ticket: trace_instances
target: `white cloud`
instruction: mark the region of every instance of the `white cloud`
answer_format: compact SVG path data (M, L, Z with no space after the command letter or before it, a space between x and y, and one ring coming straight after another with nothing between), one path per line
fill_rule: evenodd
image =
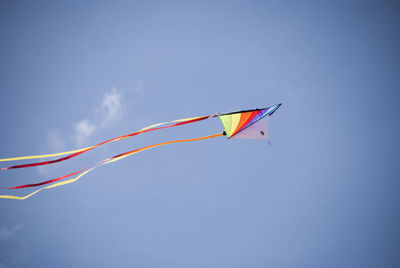
M114 120L119 118L122 114L121 95L116 89L117 88L112 88L111 91L105 94L102 100L100 108L98 110L98 122L101 127L105 127L106 126Z
M79 146L83 145L92 135L95 131L96 130L96 126L88 120L86 119L84 119L74 125L75 135L75 143Z
M95 113L92 119L83 119L74 125L75 138L74 142L77 146L81 146L89 142L91 137L99 130L107 127L113 122L119 119L123 114L124 109L121 100L122 99L121 94L117 89L113 87L110 91L105 93L102 99L99 107L95 109Z
M72 124L72 134L59 135L61 134L56 131L49 132L47 136L47 146L49 151L54 152L62 152L68 147L76 146L79 147L89 145L91 137L98 131L107 127L121 118L124 112L124 107L122 104L122 95L120 91L114 87L109 90L110 91L106 91L98 107L94 107L94 113L90 116L82 119ZM38 172L43 175L48 175L47 169L43 166L38 167Z
M7 240L13 236L19 231L23 228L23 224L20 223L10 228L5 227L1 227L0 230L0 241L4 241Z

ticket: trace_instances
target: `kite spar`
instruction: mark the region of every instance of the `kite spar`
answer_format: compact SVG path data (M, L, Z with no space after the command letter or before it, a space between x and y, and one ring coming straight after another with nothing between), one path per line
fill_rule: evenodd
M170 144L209 139L226 135L228 139L232 138L253 139L263 139L268 141L267 120L282 104L279 104L274 106L261 109L257 109L220 114L175 120L168 122L160 123L152 125L131 133L107 140L92 146L70 151L52 154L26 156L0 159L0 162L45 158L64 156L51 160L16 165L0 168L0 171L4 170L24 168L51 164L64 161L70 159L87 152L97 147L148 132L198 122L210 118L219 117L224 127L224 132L212 135L201 137L188 139L174 140L146 146L110 157L90 166L72 173L56 178L35 183L15 186L13 187L0 187L1 189L13 190L47 185L25 196L7 195L0 195L0 198L23 200L43 190L60 186L74 182L78 180L83 176L96 168L122 159L145 150L161 146ZM70 177L77 175L74 179Z

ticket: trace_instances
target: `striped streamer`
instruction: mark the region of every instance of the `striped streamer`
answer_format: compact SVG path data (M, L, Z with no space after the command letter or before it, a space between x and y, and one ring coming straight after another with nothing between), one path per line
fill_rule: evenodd
M151 145L123 153L106 159L94 165L78 171L53 179L35 184L31 184L23 185L7 188L5 189L17 189L33 187L48 184L55 182L57 183L46 186L35 191L29 194L24 196L8 195L0 195L0 198L7 199L24 200L43 190L57 187L68 184L74 182L78 180L83 176L96 168L110 163L118 161L126 157L130 156L139 152L147 150L152 148L169 144L186 142L203 140L218 137L225 134L221 133L212 135L189 139L174 140L156 144ZM74 178L66 180L62 180L72 176L80 174Z
M37 162L6 167L0 168L0 170L7 170L11 169L31 167L51 164L64 161L72 158L82 154L102 145L113 142L117 141L151 131L163 129L196 122L204 120L214 116L202 116L200 117L188 118L175 120L168 122L160 123L149 126L132 133L124 135L104 141L93 146L88 147L75 150L52 154L26 156L0 159L0 162L9 161L22 160L43 158L54 157L58 156L67 155L67 156L52 160L48 161ZM167 124L171 124L173 125L161 126Z

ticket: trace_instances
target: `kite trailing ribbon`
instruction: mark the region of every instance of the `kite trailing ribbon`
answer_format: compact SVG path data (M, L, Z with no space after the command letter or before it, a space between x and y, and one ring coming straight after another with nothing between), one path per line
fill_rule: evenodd
M43 190L53 188L71 183L76 181L80 179L80 178L94 169L103 165L115 162L129 156L152 148L169 144L186 142L203 140L218 137L223 135L223 133L216 134L197 138L187 139L174 140L160 143L151 145L137 149L126 152L106 159L101 161L96 164L86 168L57 178L42 182L34 184L30 184L17 186L3 189L19 189L33 187L47 184L59 181L51 185L44 187L24 196L6 195L0 195L0 198L6 199L10 199L23 200ZM63 181L60 181L71 176L79 174L77 177Z
M77 150L45 155L40 155L26 156L10 158L0 159L0 162L6 161L10 161L32 159L43 158L59 156L69 154L68 156L63 157L56 159L48 161L37 162L6 167L0 168L0 170L5 170L38 166L51 164L64 161L72 158L82 154L95 148L105 144L113 142L144 133L156 130L164 129L196 122L204 120L214 116L210 116L204 116L184 119L180 119L168 122L161 123L149 126L140 130L135 132L110 139L89 147L78 149ZM171 123L175 124L164 126L160 126Z

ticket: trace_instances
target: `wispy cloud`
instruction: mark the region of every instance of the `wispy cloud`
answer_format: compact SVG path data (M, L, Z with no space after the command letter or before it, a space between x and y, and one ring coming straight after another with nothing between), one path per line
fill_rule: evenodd
M96 126L88 120L87 119L83 119L74 125L75 137L75 143L79 146L83 145L92 135L95 131L96 130Z
M122 115L123 111L121 103L121 94L116 88L112 88L111 91L106 93L103 98L101 104L100 108L97 111L97 119L100 126L100 127L104 127L106 126L114 120L120 118Z
M72 124L72 129L63 133L56 131L49 132L47 136L47 151L54 152L60 152L64 151L69 147L81 147L89 144L92 137L99 131L108 127L119 120L123 115L125 111L125 108L122 102L122 95L121 91L114 87L105 92L101 101L97 107L92 107L94 112L90 115L86 116ZM46 166L39 166L37 169L38 173L42 175L48 175L49 172Z
M19 223L14 226L9 228L4 226L0 228L0 241L5 241L9 239L13 236L19 231L23 228L23 224Z
M87 143L90 139L95 133L97 131L108 126L113 122L120 118L123 114L124 110L121 100L121 93L116 88L112 88L110 91L105 93L102 99L99 107L95 109L95 113L91 119L86 118L79 121L73 125L74 129L74 142L77 146L81 146Z

